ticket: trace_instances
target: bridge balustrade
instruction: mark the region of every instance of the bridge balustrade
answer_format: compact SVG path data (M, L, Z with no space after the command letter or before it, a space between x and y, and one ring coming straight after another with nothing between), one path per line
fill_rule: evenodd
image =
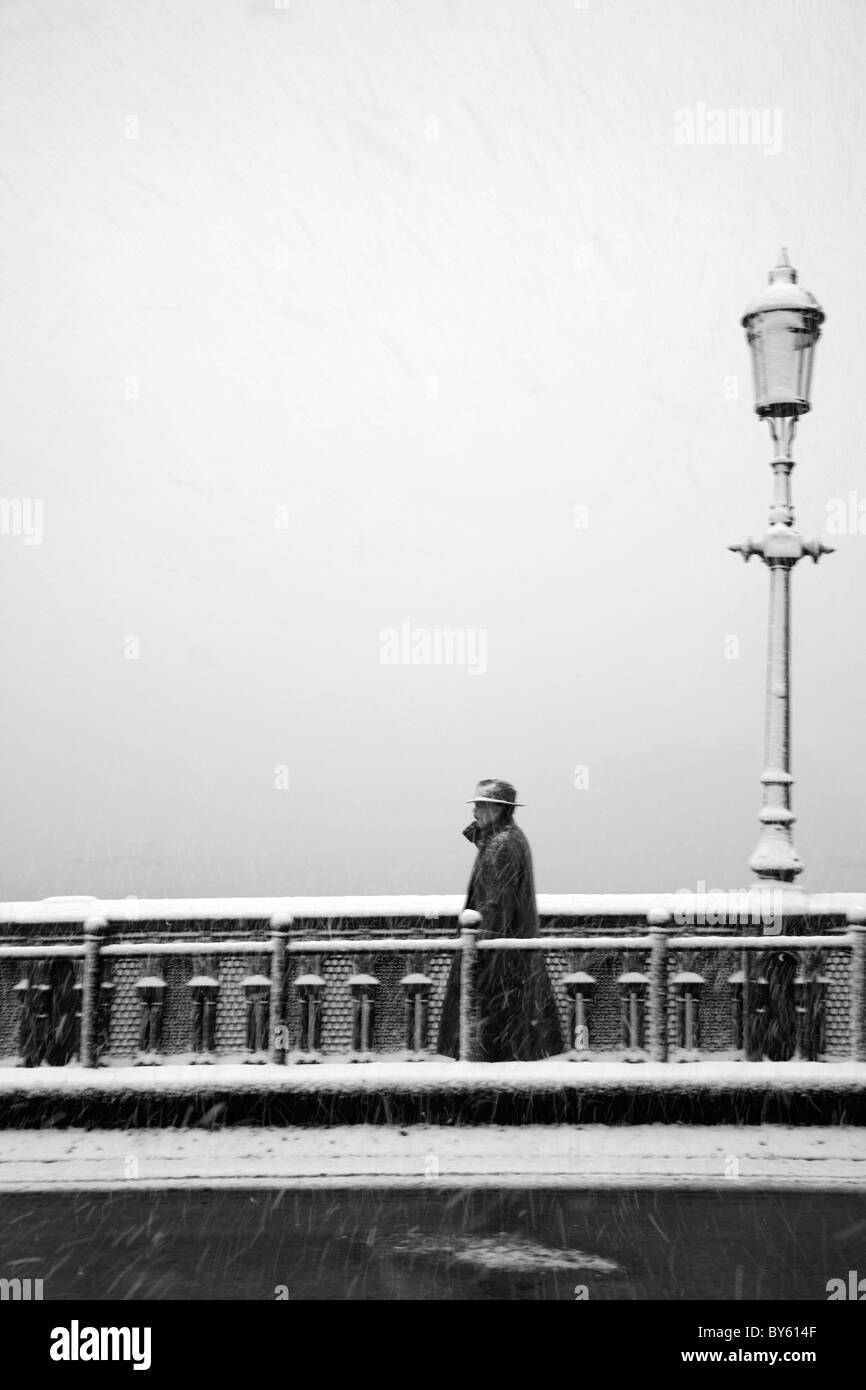
M667 912L652 909L641 934L543 935L531 938L488 939L477 913L462 913L459 936L305 937L284 913L273 915L269 939L122 940L101 917L86 920L82 939L58 943L0 942L0 965L15 982L0 992L0 1049L21 1066L62 1065L76 1059L87 1068L109 1060L165 1061L188 1049L201 1060L246 1054L280 1064L346 1054L373 1062L398 1053L433 1058L444 978L454 954L460 954L460 1061L483 1061L479 1043L482 1003L476 985L478 961L488 951L539 952L547 958L570 1060L695 1060L725 1051L744 1060L820 1060L828 1056L829 1018L833 1015L836 1040L832 1054L866 1062L866 912L848 912L845 932L756 935L677 930ZM136 1046L117 1041L123 1032L117 1012L126 999L139 1011L131 1027ZM843 1044L839 1045L839 1006L847 1016ZM848 966L842 979L829 963L842 958ZM165 1031L172 1017L175 1030L175 1043L167 1044Z

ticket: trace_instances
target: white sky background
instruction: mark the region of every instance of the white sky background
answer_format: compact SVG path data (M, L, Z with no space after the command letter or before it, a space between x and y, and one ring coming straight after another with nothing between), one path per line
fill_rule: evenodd
M460 892L473 854L460 835L476 779L498 775L518 785L541 892L635 891L747 885L761 792L767 570L725 550L766 525L770 438L753 414L748 352L739 319L783 245L829 315L815 361L814 410L799 427L793 488L802 530L839 548L816 569L806 561L794 571L793 765L804 888L864 889L866 535L825 536L829 500L866 495L863 461L866 281L863 247L866 8L857 0L662 0L406 0L173 0L5 0L0 10L3 497L44 500L44 543L0 536L1 896ZM487 668L381 665L380 632L407 620L415 627L486 630ZM781 111L781 148L678 145L674 113L700 104ZM575 789L575 766L588 767L589 788Z

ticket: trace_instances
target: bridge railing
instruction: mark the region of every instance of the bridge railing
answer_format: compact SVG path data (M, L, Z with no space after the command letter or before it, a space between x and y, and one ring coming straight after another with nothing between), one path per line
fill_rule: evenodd
M484 999L478 985L478 962L487 951L577 955L581 967L562 974L559 984L567 992L568 1056L576 1060L610 1049L592 1047L595 977L585 966L599 953L624 954L627 967L618 977L622 1043L629 1058L668 1061L671 1055L698 1057L700 1012L706 981L692 966L695 953L723 952L739 960L740 969L728 977L742 1054L748 1061L762 1058L771 1029L795 1028L796 1038L781 1055L819 1058L824 978L820 972L820 952L846 953L849 1056L866 1062L866 912L858 908L847 913L847 931L838 933L757 935L690 933L675 927L667 910L653 909L647 915L647 931L639 934L546 935L529 938L488 938L477 912L462 912L459 936L340 938L299 936L288 913L271 916L268 937L200 940L107 940L108 921L98 916L85 920L83 941L56 943L0 943L0 960L46 964L64 960L82 963L75 987L78 1054L82 1066L93 1067L108 1053L112 982L103 975L107 964L116 959L185 957L205 960L201 973L188 981L194 1051L213 1057L219 981L206 965L223 957L259 957L268 969L243 977L247 1050L279 1064L321 1053L322 1009L328 986L316 963L333 958L407 956L415 959L399 982L403 992L405 1051L420 1057L431 1053L429 1025L432 977L417 966L432 956L460 956L459 1058L464 1061L481 1060ZM50 985L32 971L14 986L24 1064L45 1061ZM343 985L351 994L353 1054L371 1060L388 1055L374 1050L374 1021L379 980L364 968L364 960ZM140 1009L139 1053L152 1060L166 1060L160 1049L160 1029L167 985L160 973L146 973L135 982ZM288 977L292 957L313 958L314 968ZM628 969L630 955L648 957L648 970ZM756 966L769 958L768 978Z

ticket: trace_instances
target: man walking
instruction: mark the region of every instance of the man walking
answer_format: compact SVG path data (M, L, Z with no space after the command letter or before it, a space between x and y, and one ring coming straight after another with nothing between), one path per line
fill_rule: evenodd
M462 833L478 848L464 906L481 913L481 939L538 936L538 918L530 848L523 831L515 824L516 792L510 783L496 779L481 780L472 799L475 819ZM479 1020L479 1047L483 1061L535 1060L563 1051L558 1016L542 951L480 951L476 979ZM454 957L444 997L437 1050L441 1055L459 1056L460 957Z

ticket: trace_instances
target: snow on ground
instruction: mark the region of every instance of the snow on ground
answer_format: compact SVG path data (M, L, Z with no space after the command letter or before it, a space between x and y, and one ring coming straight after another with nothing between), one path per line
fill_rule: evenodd
M413 1062L376 1061L369 1063L328 1062L306 1066L252 1065L239 1064L134 1066L90 1069L78 1067L3 1068L0 1072L0 1095L40 1092L67 1095L130 1092L173 1094L215 1089L319 1093L384 1090L417 1093L446 1090L470 1093L482 1091L526 1092L582 1086L620 1091L625 1087L659 1090L707 1089L848 1090L860 1092L866 1085L866 1064L846 1060L834 1062L776 1062L710 1061L654 1063L595 1062L591 1066L557 1058L539 1062L460 1063L449 1060Z
M866 1182L866 1128L707 1127L658 1125L626 1127L589 1126L461 1127L360 1125L327 1129L240 1128L206 1131L137 1129L133 1131L39 1130L8 1131L0 1135L0 1191L75 1189L124 1190L182 1187L475 1187L668 1188L865 1190Z

